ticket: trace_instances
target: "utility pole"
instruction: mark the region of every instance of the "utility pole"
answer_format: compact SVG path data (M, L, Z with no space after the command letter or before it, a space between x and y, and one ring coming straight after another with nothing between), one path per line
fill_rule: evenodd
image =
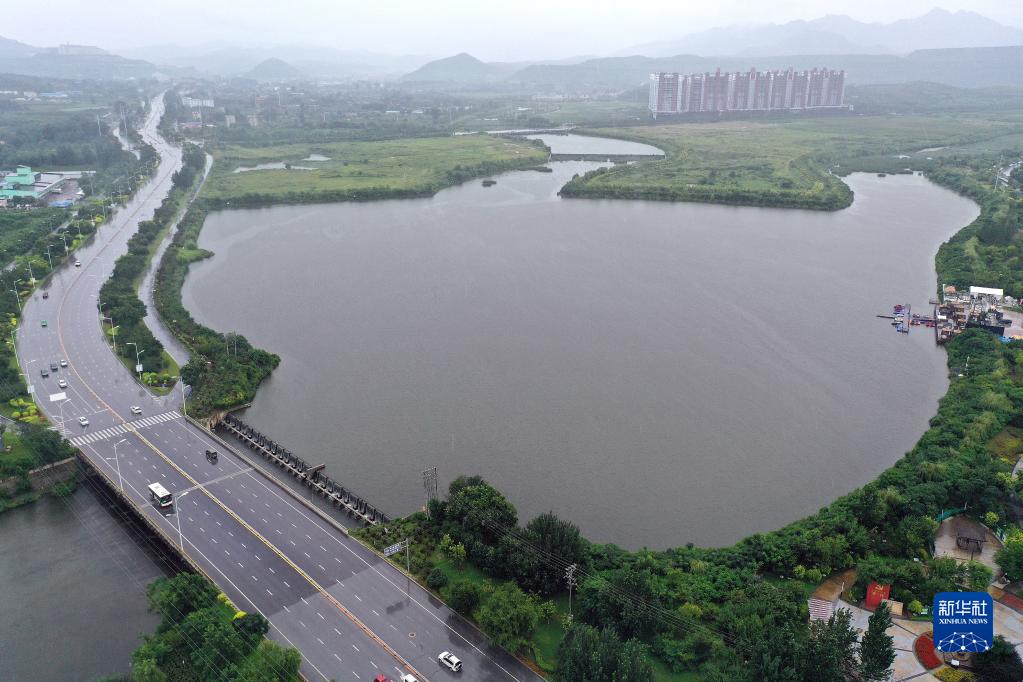
M565 577L569 592L569 617L572 618L572 594L573 590L577 585L575 575L577 568L577 564L572 564L565 569Z
M423 484L426 497L426 506L427 514L429 515L429 502L438 498L438 474L437 467L432 467L422 471L423 479Z

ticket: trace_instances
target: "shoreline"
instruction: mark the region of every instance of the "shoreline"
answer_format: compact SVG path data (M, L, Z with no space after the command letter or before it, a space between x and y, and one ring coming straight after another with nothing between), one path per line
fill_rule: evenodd
M906 442L899 445L897 450L893 450L888 454L891 455L878 465L870 467L866 478L858 478L852 483L835 491L833 495L822 498L819 504L825 506L832 503L838 498L847 494L859 486L868 484L897 462L899 457L918 442L920 436L927 428L927 419L933 418L940 400L947 394L947 386L940 389L940 393L934 394L934 402L932 406L929 392L925 408L926 415L920 423L920 431L911 438L907 438ZM802 511L797 510L792 516L785 515L777 524L757 530L746 530L739 533L732 539L711 545L705 541L700 542L701 545L718 548L731 546L754 534L771 532L812 515L818 504L816 503ZM682 543L681 538L664 542L664 544L652 543L651 546L662 549L670 548ZM947 358L943 355L940 361L935 358L934 367L939 365L946 369L948 365ZM953 235L965 228L961 225L954 229L950 225L946 227L951 231L943 234ZM930 274L928 278L936 276L933 257L930 261ZM934 240L935 245L948 237L941 236ZM565 512L567 517L572 518L571 510ZM878 472L871 476L870 471ZM207 325L213 320L206 320ZM914 424L918 423L914 419ZM273 347L272 343L269 347Z

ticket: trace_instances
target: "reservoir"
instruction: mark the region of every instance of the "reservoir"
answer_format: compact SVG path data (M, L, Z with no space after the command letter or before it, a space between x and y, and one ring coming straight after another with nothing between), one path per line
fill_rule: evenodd
M47 497L0 514L0 657L0 680L61 680L77 682L130 673L131 653L141 644L143 635L154 633L160 617L148 611L147 584L166 574L142 541L114 516L85 484L68 498Z
M222 332L239 332L283 360L242 418L311 463L326 463L328 473L392 515L408 514L424 504L421 470L437 465L442 485L459 474L481 474L508 495L524 521L549 509L573 521L594 541L661 548L692 542L716 547L794 521L875 477L916 443L947 386L945 354L925 327L901 335L877 316L904 302L924 313L936 289L933 259L939 245L978 214L976 205L919 177L859 174L846 178L857 197L849 209L832 212L636 201L561 199L556 192L573 175L599 166L589 162L556 162L551 173L527 171L502 174L493 188L472 181L425 199L271 207L210 213L199 244L217 255L193 266L182 296L196 319Z

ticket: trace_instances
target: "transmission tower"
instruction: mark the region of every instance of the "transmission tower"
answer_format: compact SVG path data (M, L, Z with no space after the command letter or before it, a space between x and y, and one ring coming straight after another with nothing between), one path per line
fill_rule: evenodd
M572 595L573 589L578 585L575 577L575 573L577 569L577 564L572 564L565 569L565 577L569 593L569 616L571 619L572 613Z
M438 474L437 467L432 467L422 471L423 479L423 484L426 497L426 506L427 512L429 515L429 501L438 499Z

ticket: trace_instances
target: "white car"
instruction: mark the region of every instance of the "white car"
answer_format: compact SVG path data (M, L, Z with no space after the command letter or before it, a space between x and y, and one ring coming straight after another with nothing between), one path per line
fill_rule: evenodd
M137 406L132 406L131 405L130 410L133 415L141 415L142 411L141 407Z
M61 359L59 363L61 367L66 368L68 365L66 359Z
M80 260L76 260L74 264L76 268L77 267L81 267L81 262Z
M410 674L405 674L400 677L400 682L419 682L418 678Z
M68 385L66 380L62 378L58 380L58 386L63 389L63 388L67 388Z
M83 416L80 416L78 420L79 424L84 427L88 426L89 422L87 418Z
M462 667L462 663L458 658L448 651L443 651L438 657L440 663L455 672L459 672Z

